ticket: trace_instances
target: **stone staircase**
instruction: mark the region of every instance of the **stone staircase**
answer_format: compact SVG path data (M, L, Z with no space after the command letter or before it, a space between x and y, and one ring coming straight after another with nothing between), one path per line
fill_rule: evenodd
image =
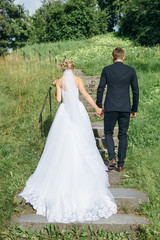
M91 225L95 231L102 227L103 227L105 231L112 231L116 232L127 231L133 231L137 229L141 224L149 224L149 221L143 217L132 214L131 213L125 214L126 211L131 212L135 211L139 208L142 203L147 203L149 199L147 194L131 189L118 188L118 186L123 179L123 172L117 172L116 168L108 170L108 174L110 186L110 189L115 199L115 201L118 207L118 214L114 215L107 219L101 219L97 221L91 222L79 223L74 223L74 225L81 226L87 226ZM26 213L15 217L12 222L16 222L25 229L32 225L34 231L36 229L38 230L42 229L48 223L46 218L35 213L30 205L28 205ZM95 137L98 148L103 158L106 165L108 164L108 159L107 150L105 146L104 130L103 121L98 121L96 122L92 122L92 127ZM84 76L81 70L76 70L76 75L82 78L87 91L89 92L95 101L96 99L96 92L99 81L100 80L99 76ZM88 102L80 94L80 99L83 103L89 115L94 116L95 112ZM17 193L14 199L15 204L22 206L22 209L25 205L23 198L19 197ZM115 127L114 132L114 140L116 152L118 151L118 127ZM68 229L72 228L72 224L52 223L58 225L59 229Z

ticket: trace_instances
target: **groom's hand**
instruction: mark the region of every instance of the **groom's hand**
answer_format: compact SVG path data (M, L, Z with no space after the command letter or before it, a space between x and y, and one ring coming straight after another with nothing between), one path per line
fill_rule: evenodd
M104 110L102 109L101 117L104 116Z
M98 117L102 117L103 115L103 109L101 108L97 108L96 113L96 114Z
M132 118L136 117L136 112L131 112L130 117Z

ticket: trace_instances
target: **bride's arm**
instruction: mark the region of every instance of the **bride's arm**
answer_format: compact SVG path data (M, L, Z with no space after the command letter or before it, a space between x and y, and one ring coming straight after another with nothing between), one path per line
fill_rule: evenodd
M56 80L56 101L60 103L61 101L61 79L57 79L59 80Z
M78 81L78 87L80 91L84 97L92 106L96 111L98 115L101 115L102 113L102 108L99 108L96 104L92 98L88 93L85 88L83 82L81 78L79 78Z

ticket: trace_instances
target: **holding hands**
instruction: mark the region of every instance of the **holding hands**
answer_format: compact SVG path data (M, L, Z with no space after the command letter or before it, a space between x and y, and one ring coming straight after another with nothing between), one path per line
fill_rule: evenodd
M96 114L98 117L102 117L104 114L103 109L98 107L98 105L96 109Z
M92 106L96 111L96 115L99 117L103 117L104 114L103 109L98 107L92 98L88 93L85 88L83 82L81 78L75 76L76 84L77 86L78 84L77 89L78 87L84 97ZM61 85L60 87L58 86L62 84L61 83L62 79L57 79L59 80L55 80L53 83L54 86L55 84L57 89L56 94L56 98L59 103L61 99L60 95L61 97L61 90L60 92ZM57 83L59 82L60 84Z
M136 117L136 112L131 112L130 117L132 118Z

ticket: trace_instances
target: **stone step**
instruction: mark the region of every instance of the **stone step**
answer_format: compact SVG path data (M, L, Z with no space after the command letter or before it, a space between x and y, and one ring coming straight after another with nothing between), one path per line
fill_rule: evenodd
M91 109L89 108L94 109L91 104L90 104L85 100L80 101L82 102L86 109Z
M90 105L85 106L87 105L85 103L84 106L87 112L95 112L95 109Z
M100 76L83 76L81 77L84 83L87 84L91 84L89 83L95 84L99 84L100 78Z
M102 149L106 148L105 138L103 137L95 137L97 146L99 149ZM113 137L114 143L116 148L118 146L118 142L119 142L117 137Z
M94 109L90 103L81 95L80 94L79 99L81 102L82 102L86 109ZM96 97L97 99L96 95L91 94L93 95L90 94L92 98L94 101L95 103L96 101ZM104 104L105 98L103 98L102 107L104 107Z
M118 170L109 170L107 171L108 175L108 178L110 186L110 188L113 188L119 185L123 179L123 173L121 172L116 171ZM115 167L114 169L116 169Z
M81 69L74 69L74 73L75 75L80 77L84 76L84 74Z
M81 77L84 82L88 81L90 84L90 81L99 81L100 80L100 76L85 76L81 69L74 69L75 76L76 75L80 77Z
M82 101L83 104L87 112L95 112L95 109L89 104Z
M104 122L102 121L96 121L91 123L93 129L94 128L98 128L96 129L100 128L103 128L104 126Z
M93 128L93 130L95 137L100 138L104 138L104 128L100 129L101 128L97 129L99 128L95 129L97 128ZM114 128L113 137L117 138L118 134L118 127L116 127ZM118 139L117 140L118 142Z
M99 122L94 122L90 123L92 124L92 127L95 137L103 138L104 136L104 122L102 121L97 121ZM113 136L116 137L118 136L118 129L117 125L114 129Z
M119 188L110 188L110 190L114 197L116 203L118 207L130 209L138 209L141 204L146 203L147 203L149 199L148 195L142 192L135 190L131 189ZM20 199L23 200L23 198L18 196L18 193L14 198L14 203L16 203L20 202ZM122 177L122 174L119 173L118 180L120 181L121 178L119 177ZM118 176L118 171L117 174ZM116 175L115 173L114 176ZM110 184L111 186L111 183Z
M106 148L99 148L99 152L104 155L107 155L108 157L108 152ZM118 150L116 146L115 149L115 153L118 153Z
M86 104L90 105L87 100L82 96L84 95L79 95L80 102L81 101L84 103L88 103ZM96 101L96 97L97 99L96 95L92 95L93 100Z
M92 111L87 111L89 115L94 116L96 116L96 112Z
M103 160L106 165L107 166L108 166L109 160L108 152L106 148L102 146L100 149L97 145L100 155L101 153L101 156ZM115 153L117 159L118 156L118 147L115 147ZM111 170L116 168L110 168Z
M90 88L92 87L88 88L88 86L86 89L89 94L94 94L92 93L97 94L97 87L94 87ZM105 89L104 94L106 94L106 90Z
M90 105L87 101L86 103L86 100L82 100L81 102L82 102L87 112L95 112L95 110L91 105L91 103Z
M95 98L97 96L97 92L95 91L87 91L89 95L91 95L92 98Z
M136 216L132 214L116 214L114 215L113 215L107 219L102 218L96 221L89 221L81 223L82 222L76 222L75 221L74 226L81 227L87 226L86 227L88 228L91 224L94 231L98 231L99 228L103 228L105 231L110 232L119 232L130 231L134 231L142 224L149 224L149 221L143 217ZM40 215L36 215L35 213L31 213L27 214L24 214L13 220L12 223L13 223L17 222L19 226L23 227L25 230L30 226L32 226L33 231L37 230L38 232L45 227L48 223L47 218ZM73 224L74 223L63 224L65 223L56 223L54 222L49 224L55 224L59 229L60 230L64 229L68 230L73 228Z
M118 207L120 207L128 209L138 209L141 204L146 203L147 203L149 199L148 195L142 192L135 190L131 189L119 188L110 188L111 191L114 197L116 203Z
M93 88L97 90L98 84L92 83L84 83L84 85L86 89L91 88Z

